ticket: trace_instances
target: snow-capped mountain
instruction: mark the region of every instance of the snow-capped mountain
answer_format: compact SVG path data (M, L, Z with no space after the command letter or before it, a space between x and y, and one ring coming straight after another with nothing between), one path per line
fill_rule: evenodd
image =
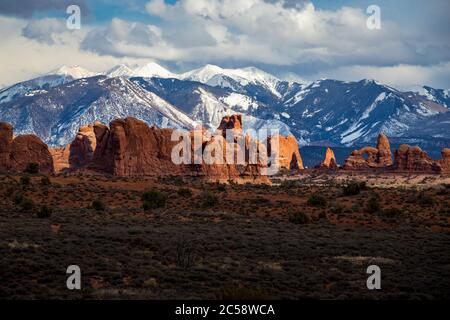
M44 75L27 81L21 82L9 87L0 90L0 103L5 103L25 95L32 96L36 94L42 93L51 88L78 79L90 77L97 75L96 73L87 70L78 66L63 66Z
M59 75L71 78L72 79L78 79L92 77L98 75L99 75L99 73L93 72L76 65L74 66L63 66L57 69L50 72L49 71L49 75Z
M156 95L138 86L124 78L107 78L103 76L79 79L31 96L25 96L13 101L2 104L0 110L0 120L12 123L17 134L28 133L35 133L50 145L64 145L72 141L80 126L99 121L107 123L116 118L131 116L141 119L151 125L157 125L161 127L169 127L191 129L197 125L192 119L172 105Z
M163 98L180 109L192 118L210 130L215 130L224 116L230 115L238 113L243 114L243 127L244 131L264 129L270 131L276 130L283 135L291 134L289 127L282 122L275 119L263 119L252 116L259 107L265 108L264 104L246 95L234 92L227 88L212 87L198 82L185 80L154 78L153 79L135 78L130 78L133 82L147 90L152 92Z
M119 65L115 66L106 72L105 75L112 78L115 77L129 77L133 76L134 72L134 70L127 66L122 64L123 65Z
M263 71L253 67L238 69L226 69L213 65L208 64L208 65L180 75L180 79L185 80L196 81L213 86L218 86L224 88L229 88L239 92L240 87L244 87L251 85L259 86L267 90L277 97L281 97L281 95L277 89L277 87L281 80Z
M447 90L441 89L435 89L428 86L423 86L419 92L419 94L425 97L429 100L433 101L446 107L450 109L450 90L446 89Z
M139 77L152 78L150 77L167 78L177 78L178 76L156 63L152 62L147 64L146 64L137 68L133 70L133 76Z
M123 65L116 66L100 76L79 67L64 67L37 78L14 85L0 91L0 121L12 122L18 133L35 133L52 145L62 145L72 140L79 126L99 120L106 123L115 118L133 116L162 127L192 128L198 124L215 130L223 116L239 112L244 117L244 130L275 129L282 134L294 134L302 145L354 146L373 142L379 133L383 132L399 141L422 141L440 139L450 142L448 135L450 128L448 101L448 91L426 87L417 92L404 92L371 80L348 82L326 79L307 84L284 81L255 68L226 69L211 65L178 75L153 62L136 68Z
M411 126L430 117L448 112L446 108L417 94L411 92L403 93L391 87L383 85L373 80L364 80L357 82L347 82L332 80L320 80L300 89L297 93L273 108L278 114L279 119L288 125L298 138L309 143L318 143L344 145L364 144L373 141L379 132L383 132L389 136L400 136L409 130Z

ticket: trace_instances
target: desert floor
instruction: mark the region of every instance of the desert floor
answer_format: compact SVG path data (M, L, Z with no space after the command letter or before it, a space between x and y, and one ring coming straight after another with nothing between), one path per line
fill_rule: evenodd
M310 171L302 175L292 174L274 179L272 186L207 183L195 180L186 181L175 177L139 179L86 175L49 176L0 176L0 298L15 299L307 299L450 299L450 178L436 175L347 174ZM66 288L66 267L76 264L81 268L82 289L71 291ZM381 268L381 290L367 290L367 266L374 264Z

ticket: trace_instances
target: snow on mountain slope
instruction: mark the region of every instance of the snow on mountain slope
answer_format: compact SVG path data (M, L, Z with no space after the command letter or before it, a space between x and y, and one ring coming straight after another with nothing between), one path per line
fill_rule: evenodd
M230 115L238 113L243 114L243 121L244 131L248 132L251 129L257 130L265 128L277 129L281 134L290 134L289 127L282 122L274 119L266 120L257 118L251 113L263 105L255 100L247 96L233 92L228 89L213 87L192 81L184 81L173 79L161 79L155 78L151 79L133 78L131 80L145 89L154 93L168 101L173 105L177 106L192 118L200 123L208 129L215 130L224 116Z
M125 65L119 65L115 66L106 72L106 76L111 77L129 77L133 76L134 72L131 68Z
M185 80L197 81L206 84L213 86L227 87L234 89L235 85L232 81L229 81L230 78L244 87L250 84L262 86L278 97L282 97L277 88L278 83L282 81L281 80L263 71L253 67L251 67L240 69L227 69L217 66L209 64L205 66L180 75L180 79Z
M143 89L124 78L107 78L101 76L81 79L54 88L44 93L28 97L23 97L15 101L0 105L0 119L12 123L17 134L34 133L40 136L46 142L51 145L64 145L72 141L80 126L99 121L107 124L113 119L131 116L141 119L151 125L156 125L160 127L166 127L190 129L196 126L196 122L191 119L180 110L156 95Z
M152 62L151 62L133 70L133 76L138 77L142 77L149 78L153 77L166 78L177 78L178 76L161 66L156 63Z
M27 81L21 82L9 87L0 90L0 103L5 103L17 98L27 95L30 96L41 93L45 93L49 89L56 86L73 81L72 80L95 76L97 74L77 66L70 67L64 66L44 75Z
M428 100L433 101L450 109L450 90L440 89L435 89L428 86L424 86L417 92L421 95L427 98Z
M333 80L320 80L312 83L305 87L299 88L298 92L276 108L280 115L279 119L289 125L298 139L319 143L324 142L341 145L365 144L375 139L379 132L383 132L390 136L400 136L408 130L410 126L432 116L448 112L447 109L417 94L401 92L372 80L364 80L357 82L345 82Z
M92 72L79 66L63 66L59 68L48 73L48 75L59 75L69 77L72 79L78 79L92 77L100 74L93 72Z

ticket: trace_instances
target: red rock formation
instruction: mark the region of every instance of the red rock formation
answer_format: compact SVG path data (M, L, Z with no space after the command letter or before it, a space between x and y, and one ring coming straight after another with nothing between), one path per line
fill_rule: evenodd
M12 171L23 172L30 163L37 163L39 166L39 172L44 173L51 173L54 171L53 166L53 160L47 145L39 138L34 135L22 135L17 137L12 141L10 153L10 167Z
M299 151L299 147L296 139L294 136L290 135L286 137L279 135L267 138L267 142L268 154L271 156L278 157L279 166L283 169L304 169L302 159ZM274 138L278 139L278 150L273 150L276 152L272 155L272 141Z
M223 117L220 124L218 128L218 130L222 130L224 133L226 129L242 130L242 115L238 115L234 114L236 115L227 116Z
M0 170L6 170L10 165L10 148L13 138L13 129L11 125L7 123L1 122L0 123Z
M238 164L227 164L226 151L228 146L222 134L209 137L199 130L190 132L188 135L191 140L191 164L175 164L172 160L171 155L174 147L180 141L171 141L172 129L149 128L144 122L133 118L127 118L112 121L109 128L94 129L97 137L97 147L94 153L93 161L88 168L120 176L155 175L173 175L198 176L214 180L224 180L244 178L257 178L261 169L258 165ZM221 163L209 163L204 161L204 157L200 158L200 163L194 163L195 147L199 148L200 155L211 154L212 158L221 160ZM194 143L194 132L199 133L199 144ZM245 149L249 148L244 143Z
M97 126L96 135L98 139L93 161L92 167L111 174L121 176L152 175L177 174L181 171L179 167L171 162L171 152L172 148L177 142L171 142L171 135L173 130L169 129L150 128L142 121L130 117L128 118L115 120L111 122L109 130L101 126Z
M449 173L450 171L450 150L449 148L445 148L441 150L442 158L443 159L438 160L438 164L440 165L442 171L446 173Z
M37 163L39 166L39 172L44 173L49 173L53 172L53 159L46 144L35 135L23 135L13 138L13 129L11 125L6 123L0 123L0 170L4 171L21 172L25 171L30 163Z
M70 144L65 147L48 148L53 159L53 161L54 171L58 173L71 168L69 160L70 156Z
M365 147L358 150L353 151L350 156L346 160L344 165L344 169L349 170L363 170L373 168L386 168L392 165L392 156L391 152L388 138L381 132L378 137L377 148L371 147Z
M383 167L391 166L393 164L392 157L389 140L388 140L387 136L382 133L380 133L377 140L377 149L378 151L376 161L377 165Z
M323 162L319 165L320 168L333 169L337 169L338 167L336 159L334 153L331 148L328 147L325 154L325 158Z
M395 152L395 157L393 169L397 171L420 172L441 172L441 167L427 155L427 153L417 146L412 147L403 143Z
M74 140L70 145L70 149L69 162L71 167L81 167L86 165L92 162L97 141L96 135L94 131L94 125L81 126Z

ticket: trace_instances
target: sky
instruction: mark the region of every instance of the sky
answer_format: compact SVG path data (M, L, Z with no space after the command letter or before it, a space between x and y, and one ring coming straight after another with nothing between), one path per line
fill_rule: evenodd
M0 88L52 71L63 65L78 65L93 71L102 72L118 64L139 65L152 61L159 63L174 72L184 72L209 63L230 68L254 66L284 79L303 82L326 78L353 81L369 78L400 88L411 88L421 85L428 85L438 88L450 88L450 1L446 0L369 0L119 0L0 0ZM66 27L67 14L65 9L73 3L81 8L81 29L72 30ZM369 29L366 24L371 15L366 9L372 4L380 8L380 29Z

